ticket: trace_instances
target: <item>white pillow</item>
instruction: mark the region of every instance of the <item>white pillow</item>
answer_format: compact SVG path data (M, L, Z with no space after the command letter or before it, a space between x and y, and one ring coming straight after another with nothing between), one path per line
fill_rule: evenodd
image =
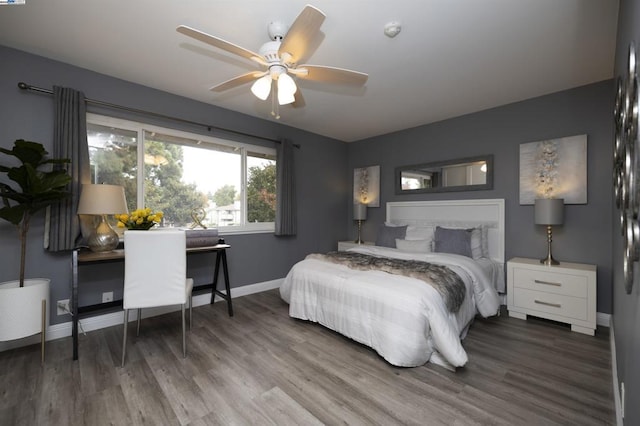
M488 258L490 258L490 255L488 245L488 234L489 226L485 225L481 225L480 228L481 228L482 240L481 238L482 244L482 251L483 257Z
M409 225L407 228L405 239L408 240L433 240L434 236L434 227L420 227Z
M484 257L482 239L482 228L473 228L471 234L470 245L472 257L474 259L478 259Z
M431 252L431 240L426 239L418 240L412 240L396 239L396 248L403 252L420 253L427 253Z

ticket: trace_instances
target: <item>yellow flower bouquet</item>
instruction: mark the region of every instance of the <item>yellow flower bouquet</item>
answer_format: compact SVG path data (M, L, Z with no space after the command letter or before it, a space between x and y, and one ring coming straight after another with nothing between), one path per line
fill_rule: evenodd
M159 224L163 217L162 211L154 212L149 208L144 209L137 209L129 214L116 214L115 217L118 221L117 226L120 228L126 228L130 230L147 230L154 226L157 222Z

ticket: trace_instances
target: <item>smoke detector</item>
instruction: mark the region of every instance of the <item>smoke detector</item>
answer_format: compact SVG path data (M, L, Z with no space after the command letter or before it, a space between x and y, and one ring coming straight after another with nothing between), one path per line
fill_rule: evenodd
M392 38L399 34L401 30L401 26L400 23L393 21L395 22L390 22L385 25L384 28L384 34L390 38Z

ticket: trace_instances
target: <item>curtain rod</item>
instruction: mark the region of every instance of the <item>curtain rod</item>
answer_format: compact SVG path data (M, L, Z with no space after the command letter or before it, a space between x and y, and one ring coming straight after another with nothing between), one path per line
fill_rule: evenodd
M155 117L207 128L208 132L213 129L238 135L250 137L277 143L281 143L280 140L268 138L216 126L193 121L165 115L149 111L128 107L93 99L85 98L86 103L110 108L123 110L139 114L151 116ZM19 82L18 87L23 90L43 93L52 95L54 91L30 85L23 82ZM293 145L297 148L301 146L297 144Z

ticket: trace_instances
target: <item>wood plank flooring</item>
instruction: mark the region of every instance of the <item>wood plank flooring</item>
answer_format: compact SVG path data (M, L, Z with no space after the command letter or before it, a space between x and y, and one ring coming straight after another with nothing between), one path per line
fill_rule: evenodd
M180 318L178 312L144 320L140 336L136 338L132 323L126 365L120 369L122 327L113 327L81 335L78 362L71 361L71 338L48 342L46 366L40 368L38 345L0 353L0 425L318 425L322 424L379 425L411 424L422 425L598 425L615 423L608 328L599 328L595 338L571 332L563 325L536 319L524 321L503 316L476 320L463 344L471 361L455 373L430 364L415 368L392 367L370 349L318 325L288 318L288 308L275 290L234 299L234 317L228 317L224 303L194 308L194 326L188 337L188 358L181 358Z

